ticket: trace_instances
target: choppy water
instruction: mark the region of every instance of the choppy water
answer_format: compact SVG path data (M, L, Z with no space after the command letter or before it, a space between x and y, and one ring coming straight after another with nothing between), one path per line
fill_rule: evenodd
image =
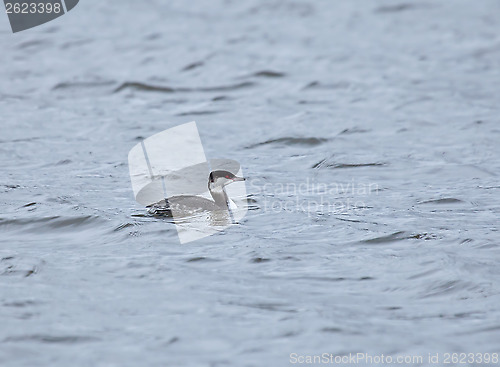
M500 322L499 263L500 165L500 65L499 2L491 0L406 2L390 1L190 1L110 2L83 0L70 14L36 29L13 35L4 16L0 16L0 170L0 366L288 366L290 353L305 354L361 352L390 355L426 355L430 352L499 352ZM134 201L128 173L127 151L143 138L191 119L197 121L207 157L239 160L247 175L252 207L244 221L224 232L181 247L174 226L163 220L138 216L146 211Z

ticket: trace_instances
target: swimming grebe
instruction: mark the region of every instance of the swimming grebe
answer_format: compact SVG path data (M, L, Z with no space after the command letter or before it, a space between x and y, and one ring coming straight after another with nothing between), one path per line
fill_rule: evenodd
M169 197L158 202L147 206L149 214L156 215L161 215L173 217L172 210L174 210L175 216L185 216L202 211L208 211L233 210L237 208L236 204L229 198L225 190L225 186L237 181L245 181L245 178L236 176L231 172L223 170L210 171L208 182L208 189L214 201L212 201L203 197L191 195L182 195Z

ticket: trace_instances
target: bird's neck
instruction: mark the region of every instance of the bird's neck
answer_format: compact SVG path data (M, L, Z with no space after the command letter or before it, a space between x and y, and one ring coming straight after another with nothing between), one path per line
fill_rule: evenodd
M217 206L218 206L224 209L228 209L228 198L226 193L223 187L219 186L221 187L209 187L209 190L212 197Z

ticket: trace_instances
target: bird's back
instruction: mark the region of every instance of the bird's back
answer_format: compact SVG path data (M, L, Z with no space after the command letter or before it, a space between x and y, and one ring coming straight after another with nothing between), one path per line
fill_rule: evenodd
M175 216L186 216L205 211L219 211L224 209L215 204L215 202L205 198L197 196L174 196L164 199L156 203L147 206L149 214L173 217L172 210L175 214Z

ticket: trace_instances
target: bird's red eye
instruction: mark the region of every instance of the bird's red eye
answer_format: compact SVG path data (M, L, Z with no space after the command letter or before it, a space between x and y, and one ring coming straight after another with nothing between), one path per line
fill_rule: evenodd
M225 178L229 179L229 175L226 175Z

